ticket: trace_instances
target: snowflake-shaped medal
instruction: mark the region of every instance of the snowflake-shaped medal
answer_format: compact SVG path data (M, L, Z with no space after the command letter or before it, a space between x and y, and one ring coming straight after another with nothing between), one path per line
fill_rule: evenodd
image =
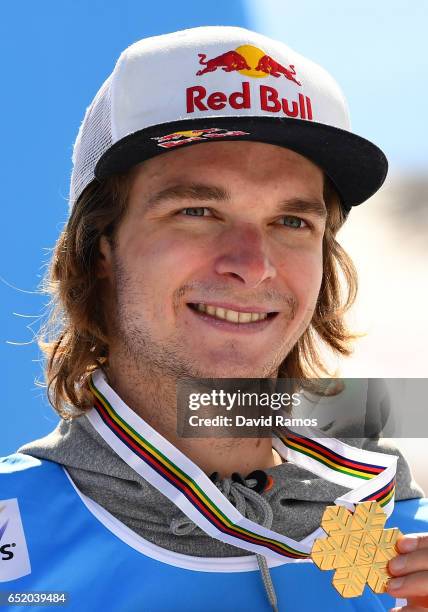
M327 506L323 515L321 526L328 535L327 538L318 539L314 542L311 553L312 560L322 570L336 570L332 582L337 591L344 597L356 597L362 595L366 582L375 593L385 593L386 585L390 577L387 571L387 562L398 554L395 546L397 539L403 535L398 528L384 529L387 517L377 501L358 503L353 514L343 506Z

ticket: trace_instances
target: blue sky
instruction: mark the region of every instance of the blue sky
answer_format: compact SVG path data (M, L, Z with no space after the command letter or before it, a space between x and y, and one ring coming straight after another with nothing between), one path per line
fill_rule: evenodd
M3 401L1 415L0 455L9 453L25 441L43 435L53 429L57 420L42 391L33 381L42 374L39 352L33 341L32 327L36 330L45 299L36 292L58 234L66 220L72 146L85 110L101 84L111 71L120 52L138 38L199 25L218 24L246 26L280 39L299 52L324 65L340 83L348 98L355 131L373 140L384 149L390 159L392 172L426 170L428 156L425 112L427 91L427 54L424 48L428 10L428 3L424 0L405 2L390 0L343 2L339 0L277 0L220 0L205 4L193 1L150 3L139 0L17 0L2 3L0 27L3 84L0 105L2 120L2 189L1 202L3 230L0 246L0 359L3 376Z

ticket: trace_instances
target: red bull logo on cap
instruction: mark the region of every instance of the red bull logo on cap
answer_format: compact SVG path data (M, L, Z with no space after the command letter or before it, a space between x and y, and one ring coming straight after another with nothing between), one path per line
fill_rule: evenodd
M209 72L213 72L218 69L222 69L225 72L237 71L246 76L257 78L265 77L269 75L278 78L282 76L301 87L301 82L297 80L296 73L294 65L284 66L261 49L252 45L243 45L207 60L205 54L199 53L199 63L205 67L197 71L196 75L201 76Z
M193 130L179 131L159 137L155 137L151 139L157 141L158 146L165 148L171 148L197 141L203 141L211 139L228 137L249 135L249 132L239 131L230 131L220 128L208 128L204 129L197 129Z
M241 82L242 89L228 94L220 91L216 91L209 94L204 86L194 86L186 89L186 108L188 115L196 111L219 110L223 109L227 106L236 110L241 109L252 109L250 82ZM258 102L261 110L277 114L279 113L288 117L312 120L313 116L311 98L300 93L298 95L297 100L290 100L286 97L281 98L277 90L273 87L265 85L260 85Z
M188 114L200 111L215 111L230 108L235 110L246 109L251 109L256 103L260 110L292 118L298 118L308 120L313 120L312 102L310 97L299 92L297 98L281 97L276 88L272 86L261 84L255 94L254 87L250 87L250 81L242 81L240 90L227 93L220 91L208 92L206 87L200 85L186 88L186 109ZM271 77L278 79L282 78L292 83L291 87L301 87L302 83L298 79L294 64L285 66L259 48L252 45L242 45L237 48L208 59L205 53L199 53L199 64L203 67L196 72L196 76L203 76L220 70L225 73L238 72L242 75L253 79ZM255 95L258 99L252 100Z

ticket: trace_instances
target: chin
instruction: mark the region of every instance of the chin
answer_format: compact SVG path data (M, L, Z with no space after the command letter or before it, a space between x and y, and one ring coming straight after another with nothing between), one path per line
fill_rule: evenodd
M201 369L204 373L204 377L209 378L260 378L273 377L276 370L273 369L267 370L267 366L263 364L257 365L253 363L237 364L238 363L223 364L214 367L212 363ZM274 372L271 374L268 372Z

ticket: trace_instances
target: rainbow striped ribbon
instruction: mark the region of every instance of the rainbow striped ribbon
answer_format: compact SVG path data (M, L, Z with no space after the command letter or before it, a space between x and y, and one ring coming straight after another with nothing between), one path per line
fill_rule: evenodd
M85 414L96 430L116 453L141 476L173 502L185 515L210 536L243 549L287 562L307 560L314 540L324 533L320 527L301 541L297 541L265 528L243 516L221 492L201 469L125 404L109 385L102 370L98 369L91 374L90 387L95 399L93 408ZM390 455L357 449L335 439L315 438L298 434L290 429L273 432L272 445L284 459L300 466L328 480L352 489L334 502L346 506L352 510L356 502L377 499L389 517L394 507L394 488L397 457Z

